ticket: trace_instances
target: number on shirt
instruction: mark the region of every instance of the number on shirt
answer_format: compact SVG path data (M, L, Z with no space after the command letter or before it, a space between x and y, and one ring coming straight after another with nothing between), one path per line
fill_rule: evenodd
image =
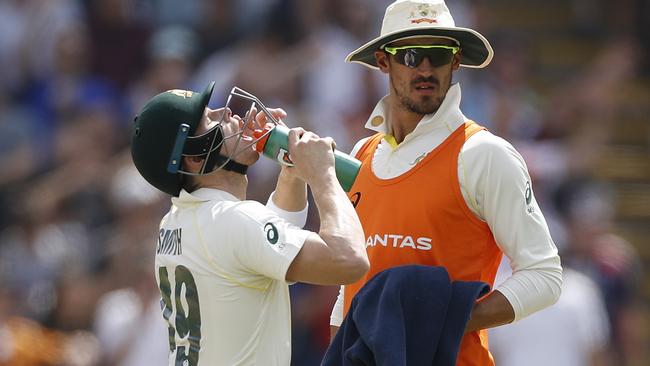
M194 366L198 365L200 347L201 333L201 324L199 303L199 299L195 281L191 273L186 267L181 265L175 268L175 280L174 297L175 301L172 301L172 292L168 274L167 267L159 267L159 288L162 294L161 305L163 316L168 324L169 343L170 351L176 350L176 360L175 364L178 366ZM175 338L176 333L180 339L187 339L189 343L189 353L186 346L176 345ZM176 313L175 322L171 321L172 314Z

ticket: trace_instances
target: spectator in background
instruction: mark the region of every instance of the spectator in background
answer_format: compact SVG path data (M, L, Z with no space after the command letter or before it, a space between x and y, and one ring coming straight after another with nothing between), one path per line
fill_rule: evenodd
M365 0L339 1L299 2L305 7L311 7L310 11L300 12L310 14L312 18L302 19L310 42L321 46L310 49L309 60L303 79L304 96L302 101L305 123L311 123L311 128L317 128L320 133L334 138L339 149L349 152L356 141L368 134L357 122L369 114L387 86L387 81L382 75L363 68L355 68L339 61L350 51L370 35L370 25L376 12L369 11L370 4Z
M545 139L560 139L567 148L567 168L576 175L588 175L603 151L602 147L608 140L620 122L619 118L621 102L618 97L623 89L633 81L639 62L638 44L634 40L625 38L615 38L606 42L591 61L566 81L559 84L549 98L547 104L552 107L546 109L541 137Z
M200 21L196 28L201 37L201 45L199 49L199 59L204 59L213 53L235 45L240 42L242 38L255 29L259 25L254 22L246 21L250 19L261 19L263 16L256 17L252 16L241 19L243 14L247 15L255 9L253 8L246 9L241 5L247 1L237 0L214 0L212 1L203 2L202 15L199 19Z
M47 287L37 287L51 292L43 292L49 297L37 297L48 308L45 314L49 323L62 329L83 329L88 326L98 297L106 288L98 283L94 275L105 243L94 236L95 229L110 220L103 191L107 177L113 174L106 166L120 144L115 108L111 98L107 98L100 87L94 88L90 77L74 66L83 64L83 54L75 51L84 50L83 35L71 29L70 38L62 38L60 63L61 73L44 82L45 87L35 89L36 100L43 106L40 123L53 123L48 136L48 169L33 177L24 186L20 196L12 197L12 204L25 210L32 225L27 232L27 253L42 262L40 266L35 266L29 273L39 273L35 270L44 266L54 271L46 278ZM44 128L39 128L40 132L45 133Z
M528 40L523 35L497 34L495 38L495 47L499 52L500 57L496 58L488 73L467 73L460 76L460 83L470 83L473 87L468 89L463 95L463 105L467 107L467 115L477 115L486 116L486 127L494 133L512 142L515 147L519 148L523 142L532 141L540 136L542 125L542 113L540 97L534 90L531 84L535 68L534 56Z
M135 17L135 0L89 0L87 4L89 35L93 40L91 53L92 57L92 70L96 75L106 78L120 90L124 90L145 69L146 51L146 45L151 32L151 25Z
M8 24L3 22L5 27L17 27L4 33L0 37L6 38L9 42L8 54L0 57L8 57L8 69L3 68L4 72L10 74L9 79L13 78L13 87L19 91L27 84L33 80L41 80L56 72L57 47L62 34L79 23L84 23L83 11L76 0L10 0L5 2L4 9L10 9L12 18ZM16 29L19 33L22 29L22 34L15 34ZM16 37L11 42L11 36Z
M147 45L147 53L148 65L141 78L134 81L129 89L129 108L133 114L140 110L149 99L155 95L164 91L178 88L189 87L189 80L199 49L199 39L196 33L190 28L179 25L174 25L158 29L152 36Z
M564 260L569 265L588 275L597 285L603 297L608 316L614 364L626 365L639 358L642 352L640 335L631 323L642 321L639 317L640 288L642 275L642 266L636 250L626 241L612 232L612 226L614 197L610 187L605 184L588 179L573 178L560 187L556 196L557 204L567 226L567 239Z
M59 37L55 43L55 53L54 66L52 72L34 80L26 93L28 105L35 114L34 138L36 139L35 150L42 165L46 168L50 168L59 164L57 153L57 138L76 138L61 133L64 129L69 128L84 118L98 113L109 119L111 124L117 125L123 117L118 95L114 89L103 79L91 73L89 66L90 56L90 40L87 35L87 30L83 23L75 23L59 33ZM65 146L64 148L76 148L73 146Z
M147 20L151 21L155 25L160 28L175 24L193 27L197 27L204 17L205 8L210 1L198 0L183 0L181 5L177 0L135 0L131 6L137 5L146 6L146 10L149 12ZM215 2L221 2L218 0Z
M111 230L107 243L107 272L103 278L109 279L115 288L105 294L100 298L94 315L93 328L102 346L103 361L108 365L131 366L167 364L169 347L167 329L160 315L160 296L152 269L153 263L151 254L155 251L155 240L151 240L151 233L157 231L157 220L164 207L163 196L143 179L132 164L129 154L122 154L115 160L116 172L111 181L109 192L117 221L110 227L118 230Z
M557 303L518 322L490 330L490 350L494 357L497 366L517 366L521 365L534 366L601 366L612 365L608 352L609 326L605 307L598 287L590 278L564 265L563 276L562 293ZM511 272L508 260L503 260L494 285L499 285Z
M0 276L5 290L3 294L11 293L12 297L17 304L21 304L12 309L12 315L25 317L44 322L50 318L56 304L57 269L54 264L48 261L39 245L38 238L45 219L40 212L16 212L22 210L13 210L15 224L6 227L0 238Z
M13 0L0 2L0 70L10 70L13 72L3 72L0 76L0 88L8 94L14 94L24 81L26 74L26 68L21 58L21 49L24 36L29 23L26 21L28 4L26 1Z
M87 331L73 331L55 320L55 315L58 304L57 290L61 273L67 270L70 265L77 266L84 261L76 258L73 250L67 253L58 251L62 237L48 228L41 220L42 215L36 212L28 212L25 216L17 217L17 225L4 231L0 244L0 365L40 366L56 366L60 365L81 366L96 365L99 357L99 345L95 337ZM71 261L64 260L66 254L70 254ZM42 237L46 234L55 234L54 236Z
M12 168L0 170L0 205L4 207L11 207L12 198L20 194L24 188L22 183L36 173L41 165L35 147L35 130L34 115L30 109L14 102L14 98L8 94L2 93L0 97L0 166ZM13 210L1 210L0 215L0 229L11 225Z

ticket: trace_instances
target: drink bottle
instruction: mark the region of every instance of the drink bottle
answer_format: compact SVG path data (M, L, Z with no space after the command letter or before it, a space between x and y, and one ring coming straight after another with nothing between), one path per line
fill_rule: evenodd
M289 128L281 125L267 125L264 130L259 130L255 131L254 135L256 139L265 133L270 130L268 134L257 141L255 146L255 150L269 158L276 160L278 163L289 166L293 165L288 152L288 138ZM337 150L334 151L335 159L335 170L337 178L345 192L349 192L358 174L360 168L361 162L355 158Z

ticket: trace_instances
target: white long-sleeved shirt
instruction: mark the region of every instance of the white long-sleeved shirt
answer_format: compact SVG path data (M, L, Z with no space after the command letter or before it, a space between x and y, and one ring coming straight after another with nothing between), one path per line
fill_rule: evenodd
M487 131L480 131L468 139L461 149L458 160L458 177L462 194L467 205L476 216L488 224L499 247L510 260L513 275L495 289L503 294L513 307L516 321L556 302L561 292L562 272L557 249L550 235L546 222L533 194L530 178L524 160L511 144ZM390 125L387 120L389 104L386 97L379 102L367 122L366 128L386 134L373 155L371 166L372 171L379 179L390 179L406 173L428 154L449 137L451 133L468 120L460 110L461 90L459 84L454 84L450 88L438 111L434 114L425 115L414 130L398 145L391 136ZM330 324L339 326L343 317L343 286L332 312ZM353 147L352 155L356 154L367 140L363 139Z

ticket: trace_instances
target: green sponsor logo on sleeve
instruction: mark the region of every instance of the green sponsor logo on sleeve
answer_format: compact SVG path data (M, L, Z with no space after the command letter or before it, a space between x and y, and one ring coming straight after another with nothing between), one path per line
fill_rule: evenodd
M266 232L266 238L269 243L273 245L277 243L279 239L279 234L277 229L275 225L271 223L267 223L264 227L264 231Z

